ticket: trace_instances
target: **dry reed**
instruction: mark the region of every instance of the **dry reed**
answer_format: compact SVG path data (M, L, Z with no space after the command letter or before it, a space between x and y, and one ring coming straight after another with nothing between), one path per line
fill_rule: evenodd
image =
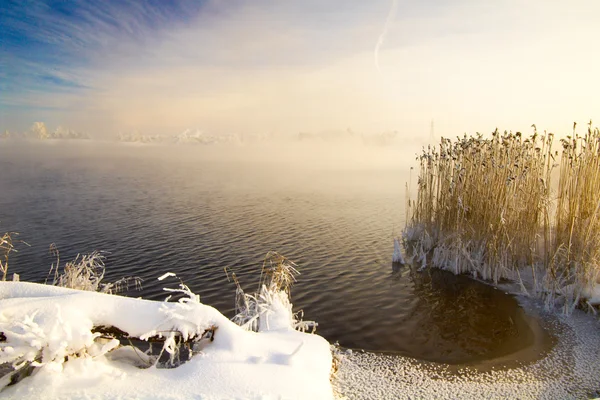
M257 291L253 293L245 293L235 273L231 273L231 279L227 267L225 271L227 275L236 285L236 314L232 320L237 324L248 330L259 331L268 327L269 314L273 313L273 308L282 307L288 310L290 327L303 332L310 330L314 332L317 326L316 321L303 321L303 310L292 313L291 294L291 287L296 281L295 277L299 274L296 264L285 257L274 251L269 251L263 262Z
M556 208L554 219L554 235L549 251L545 252L547 275L545 285L550 293L564 297L566 305L577 305L582 298L589 299L598 281L600 272L600 130L592 128L591 120L585 135L581 136L574 130L572 135L561 140L562 150L558 181Z
M8 232L3 234L0 238L0 272L2 275L2 281L6 281L6 279L8 272L8 268L9 254L13 251L15 251L12 236L12 234Z
M23 244L28 245L27 243L21 240L17 240L13 239L19 234L15 232L5 232L0 238L0 267L1 281L6 281L8 275L9 255L13 252L17 252L15 245L17 242ZM15 273L13 275L13 281L19 280L19 275Z
M78 254L73 261L66 262L61 268L60 263L60 254L56 246L53 243L50 247L50 253L56 256L56 263L52 264L48 275L53 275L53 285L63 287L74 289L99 292L111 294L118 292L124 287L128 288L129 284L133 283L137 289L141 286L141 279L137 277L124 277L115 282L107 283L102 282L105 272L104 256L102 252L94 251L89 254Z
M457 273L470 273L476 277L497 282L502 278L521 279L520 270L525 267L531 268L533 288L553 299L557 293L571 308L592 291L599 274L600 246L600 132L591 128L591 121L585 136L575 134L561 140L563 147L559 162L559 152L553 149L554 134L550 133L538 134L534 124L534 133L526 139L521 133L494 131L489 139L481 135L459 138L455 141L442 138L438 148L427 147L417 159L420 163L416 201L407 200L408 221L404 233L405 244L416 253L423 265L428 264ZM555 192L550 189L558 166L558 188Z

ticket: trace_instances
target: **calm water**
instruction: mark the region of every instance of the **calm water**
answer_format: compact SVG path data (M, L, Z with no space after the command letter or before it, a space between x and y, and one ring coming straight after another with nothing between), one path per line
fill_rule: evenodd
M304 309L306 319L319 321L318 333L346 347L397 352L417 358L455 363L502 356L530 344L532 335L514 298L487 286L442 272L419 273L408 267L391 268L392 236L403 224L404 185L407 168L399 163L379 163L373 166L358 153L333 163L319 162L309 156L288 160L278 152L264 150L258 155L245 154L246 150L162 148L103 144L58 144L0 145L0 231L17 231L31 247L19 246L19 253L11 255L10 271L19 273L22 280L43 282L54 259L48 253L49 243L56 243L63 261L96 249L108 251L106 262L108 282L124 276L138 276L144 279L142 292L129 291L125 294L160 300L167 297L157 277L168 271L175 272L203 301L232 317L235 286L226 280L225 266L236 272L246 290L256 287L264 254L274 249L297 263L301 274L292 292L295 309Z

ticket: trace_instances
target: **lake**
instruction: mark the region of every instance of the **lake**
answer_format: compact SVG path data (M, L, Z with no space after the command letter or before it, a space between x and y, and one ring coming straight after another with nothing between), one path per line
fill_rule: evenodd
M112 143L59 141L52 143L0 143L0 232L15 231L30 246L18 245L18 253L11 254L9 271L20 274L21 280L44 282L55 259L48 251L51 242L60 250L61 263L94 250L106 251L106 282L134 275L143 279L141 291L127 290L123 294L162 301L168 294L162 287L176 287L178 280L157 281L164 272L173 272L208 304L231 317L234 311L235 285L228 281L224 268L236 273L245 290L253 290L258 283L263 257L273 249L296 263L301 274L291 292L295 310L303 309L305 319L318 321L317 333L344 347L400 354L424 360L454 364L469 363L503 357L532 347L544 334L535 320L524 313L513 296L478 282L441 271L420 271L408 266L392 266L393 237L400 234L404 221L405 182L409 179L409 167L414 161L414 152L395 149L296 144L250 147L198 146L149 146Z

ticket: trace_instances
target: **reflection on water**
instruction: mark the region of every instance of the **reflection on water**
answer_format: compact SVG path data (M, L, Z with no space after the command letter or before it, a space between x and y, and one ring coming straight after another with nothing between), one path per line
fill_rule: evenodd
M270 155L247 157L237 148L235 157L219 149L178 149L165 151L158 148L84 144L60 147L39 145L9 147L0 145L0 230L18 231L31 247L23 247L12 258L10 268L25 280L43 282L52 261L47 248L53 241L61 251L61 260L96 249L111 251L107 259L107 280L133 275L144 278L143 291L126 294L164 300L166 295L157 277L168 271L174 272L206 302L231 316L234 302L234 285L228 282L223 271L226 266L235 271L245 289L252 289L258 280L262 256L274 249L297 263L302 274L292 291L294 306L305 311L305 317L319 322L318 333L346 347L398 352L418 358L456 363L509 354L531 342L532 335L514 298L480 283L439 271L417 272L407 266L391 271L392 234L401 230L406 166L382 165L367 168L368 160L340 165L271 161Z
M364 280L362 285L352 285L347 288L349 295L344 299L345 305L340 313L343 317L333 316L335 324L325 318L320 325L320 333L329 338L335 338L342 346L367 350L394 352L420 359L453 364L468 363L501 357L532 346L537 339L532 329L537 330L537 321L527 316L514 298L495 288L462 276L456 276L446 271L434 270L417 271L415 267L407 265L396 265L386 276L386 282L372 285L370 280Z
M466 277L435 269L417 272L414 267L407 266L392 275L397 284L403 286L403 280L409 279L412 292L417 300L414 304L414 311L406 323L415 327L426 327L407 344L409 348L418 348L417 353L413 350L405 350L406 354L425 359L453 363L479 360L499 357L529 346L533 344L534 334L528 324L535 322L529 320L514 298L499 290Z

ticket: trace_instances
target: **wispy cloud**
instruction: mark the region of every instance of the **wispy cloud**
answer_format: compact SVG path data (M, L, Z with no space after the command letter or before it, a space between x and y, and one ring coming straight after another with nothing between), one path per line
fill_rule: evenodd
M155 38L165 28L185 23L189 18L189 13L197 13L198 6L193 2L178 4L170 2L154 1L145 2L117 1L90 2L81 0L21 1L8 0L4 2L0 18L0 24L2 31L2 43L0 54L10 90L14 87L44 90L43 83L47 83L49 92L59 87L68 88L85 88L94 84L81 81L88 69L94 67L99 55L109 53L115 49L123 49L125 43L129 46L129 50ZM11 91L13 98L18 95Z
M80 123L82 129L109 131L132 129L158 133L198 126L217 131L246 130L296 131L351 127L360 130L407 130L427 132L430 119L434 118L452 134L465 130L490 129L497 125L524 129L532 123L569 125L571 119L593 117L600 104L591 94L600 89L596 73L600 61L595 38L600 37L600 28L594 23L600 4L593 0L582 0L572 4L550 0L480 2L467 0L398 1L396 17L385 22L392 4L388 1L243 1L171 2L150 0L137 2L9 2L0 17L4 42L0 48L0 107L23 108L18 118L40 119L31 108L40 107L40 115ZM385 23L388 28L384 45L379 45L378 60L382 74L378 74L372 58ZM6 114L2 119L17 125L19 121ZM52 114L47 105L60 109Z

